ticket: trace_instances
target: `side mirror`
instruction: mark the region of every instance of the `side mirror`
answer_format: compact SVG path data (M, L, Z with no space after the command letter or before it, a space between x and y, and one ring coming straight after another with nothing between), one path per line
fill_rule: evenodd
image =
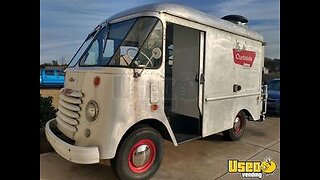
M152 55L154 59L159 59L161 56L161 49L157 47L152 50Z

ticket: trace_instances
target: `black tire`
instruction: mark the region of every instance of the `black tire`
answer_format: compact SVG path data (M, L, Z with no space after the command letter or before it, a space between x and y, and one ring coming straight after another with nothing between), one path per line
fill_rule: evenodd
M239 140L242 136L245 130L246 126L247 118L246 114L242 111L240 111L237 115L235 119L238 118L239 118L240 122L240 125L237 126L235 122L233 128L229 129L230 130L223 131L223 133L226 139L229 140L234 141Z
M163 156L163 141L161 136L158 131L157 131L151 127L147 126L139 126L132 131L132 132L128 134L118 147L116 155L111 161L111 165L116 175L122 180L139 180L148 179L152 177L156 172L160 166ZM145 163L145 164L137 168L133 162L133 153L142 145L148 145L150 154L150 156Z

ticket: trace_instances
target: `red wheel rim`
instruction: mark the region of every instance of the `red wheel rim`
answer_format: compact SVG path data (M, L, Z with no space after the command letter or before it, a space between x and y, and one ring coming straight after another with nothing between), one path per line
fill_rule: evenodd
M156 153L156 147L153 141L149 139L143 139L139 141L138 141L131 149L129 153L128 160L128 165L131 171L135 173L143 173L150 169L154 162ZM138 166L136 161L135 163L135 159L137 156L145 155L147 151L149 153L149 157L146 159L145 159L142 161L143 163L139 165ZM140 151L142 152L138 152L139 151Z
M242 130L243 122L244 120L242 116L238 114L236 117L234 124L234 129L235 133L240 133Z

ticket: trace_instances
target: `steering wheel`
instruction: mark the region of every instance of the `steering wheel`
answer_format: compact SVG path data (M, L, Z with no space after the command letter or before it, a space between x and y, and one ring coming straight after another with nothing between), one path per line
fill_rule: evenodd
M128 48L126 52L126 53L131 60L133 60L134 57L131 57L128 52L131 50L133 50L141 54L145 57L147 58L148 62L146 65L146 66L150 63L152 67L153 65L153 64L151 60L147 55L140 51L134 48Z

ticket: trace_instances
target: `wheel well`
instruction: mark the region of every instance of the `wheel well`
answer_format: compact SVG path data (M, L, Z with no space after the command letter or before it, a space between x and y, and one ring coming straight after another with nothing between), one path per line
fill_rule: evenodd
M248 120L252 120L253 118L250 112L246 109L243 109L239 112L243 111L248 118Z
M172 140L168 131L167 130L166 126L161 122L155 119L144 119L146 120L142 120L135 124L127 130L123 137L121 139L120 143L133 131L137 128L136 127L143 125L146 125L151 127L158 131L161 134L162 138L171 142L172 142Z

